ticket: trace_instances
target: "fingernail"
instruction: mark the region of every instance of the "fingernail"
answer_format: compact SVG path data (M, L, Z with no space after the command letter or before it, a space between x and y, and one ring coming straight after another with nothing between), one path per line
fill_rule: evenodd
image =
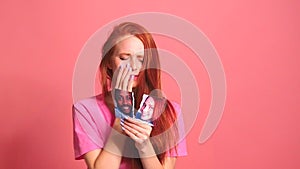
M121 126L122 130L126 130L125 129L122 125L122 128Z
M134 80L134 75L130 75L130 80Z

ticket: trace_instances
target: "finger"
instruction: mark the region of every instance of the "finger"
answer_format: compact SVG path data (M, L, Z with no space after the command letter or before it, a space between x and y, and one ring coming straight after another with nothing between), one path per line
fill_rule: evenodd
M130 92L132 92L132 89L134 81L134 75L130 75L128 83L128 88L126 89Z
M129 132L127 132L128 134L131 138L137 140L135 139L140 139L144 140L148 138L148 136L142 133L141 133L133 128L129 126L125 123L124 124L125 133L127 131Z
M131 67L128 67L128 70L124 77L122 84L122 86L123 84L122 89L128 91L128 84L130 75L132 71L131 72Z
M118 70L116 71L114 75L115 79L115 81L114 88L121 89L120 87L120 83L123 71L124 71L124 65L120 65Z
M152 130L151 126L150 128L142 128L138 126L131 123L124 122L124 126L126 124L128 126L135 131L136 131L148 137L151 135Z
M123 90L123 84L124 78L126 75L128 71L128 65L127 63L125 67L123 67L123 68L121 72L120 72L118 88L122 90Z
M127 121L136 125L141 126L139 127L147 129L151 128L152 130L152 127L146 122L139 120L128 117L127 118L126 116L125 121Z
M132 130L133 128L133 130L146 135L150 135L151 131L151 129L146 129L136 125L132 123L126 122L125 120L124 125L125 125L129 126Z
M115 69L117 70L113 72L112 80L112 84L111 85L113 89L116 88L116 83L120 83L118 82L117 81L119 72L121 68L121 66L119 66L118 69Z
M123 85L124 87L123 82L124 84L124 80L129 70L129 64L126 64L125 68L124 68L122 73L120 79L119 87L123 90L124 90Z
M129 131L129 132L133 134L137 137L137 133L139 133L139 132L128 125L124 123L123 125L124 129Z
M124 121L121 117L120 122L120 123L122 131L125 131L124 125Z
M142 144L144 141L145 140L138 137L133 133L126 129L123 131L132 139L137 143Z
M135 140L139 138L133 133L128 130L124 127L124 132L131 138Z

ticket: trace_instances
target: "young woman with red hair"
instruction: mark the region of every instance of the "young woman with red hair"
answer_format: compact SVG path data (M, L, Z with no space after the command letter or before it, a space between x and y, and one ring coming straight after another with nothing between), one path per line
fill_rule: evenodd
M116 26L105 43L102 49L102 59L99 67L101 77L102 94L79 101L73 105L74 145L75 155L76 159L84 159L89 169L116 169L120 168L125 169L131 168L136 169L158 169L163 168L167 169L175 168L175 162L177 157L186 155L186 147L184 139L182 137L183 125L181 120L177 120L180 112L180 107L176 104L166 99L160 94L161 86L160 62L156 45L151 34L143 27L135 23L125 22ZM128 117L121 121L120 118L115 118L113 94L115 89L132 92L134 97L134 107L137 111L142 100L143 94L147 94L156 98L157 104L154 109L154 114L153 127L136 119Z

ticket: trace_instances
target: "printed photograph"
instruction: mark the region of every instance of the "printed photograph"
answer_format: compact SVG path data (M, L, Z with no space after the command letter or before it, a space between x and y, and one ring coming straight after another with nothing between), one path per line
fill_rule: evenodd
M155 102L154 97L144 94L143 97L143 99L137 112L135 116L136 118L148 123L149 125L153 125L152 120L154 112Z
M133 107L134 109L133 100L133 93L131 92L126 91L118 89L115 89L115 113L116 117L122 118L122 119L126 116L133 117Z

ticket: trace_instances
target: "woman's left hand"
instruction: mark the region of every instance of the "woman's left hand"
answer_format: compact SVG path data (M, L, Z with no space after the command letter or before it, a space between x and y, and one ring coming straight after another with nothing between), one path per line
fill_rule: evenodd
M134 140L136 144L135 145L138 150L143 151L150 141L149 140L152 129L152 127L151 126L147 124L132 118L129 117L124 119L124 123L121 122L122 127L123 126L125 130L124 130L127 135Z

